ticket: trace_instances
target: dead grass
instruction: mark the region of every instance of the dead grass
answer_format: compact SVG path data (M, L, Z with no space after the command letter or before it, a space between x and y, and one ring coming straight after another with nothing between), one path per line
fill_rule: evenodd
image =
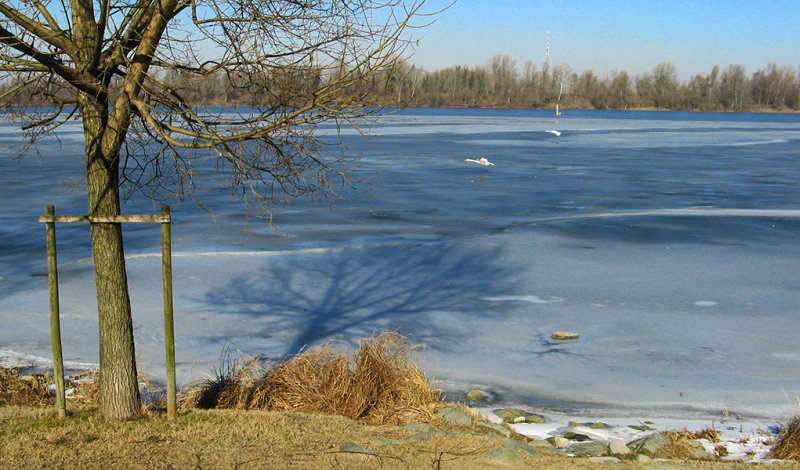
M47 380L43 377L37 376L30 376L24 379L18 375L16 370L0 367L0 405L41 406L45 406L54 404L54 398L50 396Z
M695 454L693 452L688 439L682 438L678 438L665 445L657 451L655 457L662 459L677 460L686 460L695 458Z
M414 420L431 420L436 409L441 402L441 393L434 389L412 359L413 348L403 336L390 332L361 341L359 349L351 355L336 351L330 346L321 349L305 351L265 371L256 361L230 362L218 372L217 377L188 390L182 401L184 407L276 410L341 415L351 419L373 423L396 424Z
M717 443L721 442L720 435L716 428L712 427L713 428L706 428L696 431L690 431L686 428L679 430L668 430L661 433L670 438L673 442L681 439L688 440L692 440L705 439L712 443Z
M771 450L770 457L783 460L800 460L800 416L796 416L787 426L773 445Z
M670 430L664 431L661 433L669 438L670 442L657 451L656 457L665 459L676 460L682 460L697 459L697 455L693 446L693 441L700 439L705 439L713 443L717 443L721 442L719 433L714 427L702 429L697 431L691 431L686 428L678 430ZM726 448L722 444L721 447Z
M338 416L257 410L184 410L176 420L165 420L163 415L150 411L135 420L106 420L90 409L77 409L69 419L58 421L52 408L0 406L0 468L163 469L175 468L304 469L352 468L357 469L443 469L460 470L483 469L592 470L653 470L660 468L695 470L755 470L762 467L771 470L796 470L798 465L791 463L775 463L768 466L749 463L711 461L594 463L587 460L562 456L521 457L517 460L500 461L489 458L490 450L506 445L502 436L469 430L436 432L430 440L413 439L414 431L398 426L372 425Z

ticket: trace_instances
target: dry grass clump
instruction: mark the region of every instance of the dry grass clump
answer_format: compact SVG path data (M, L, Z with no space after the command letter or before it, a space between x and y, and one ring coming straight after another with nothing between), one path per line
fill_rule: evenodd
M393 424L432 415L441 398L440 392L433 389L411 358L412 348L404 336L391 332L361 341L359 348L352 356L326 348L303 352L265 372L252 362L231 368L187 394L186 404L204 408L216 407L241 409L254 408L273 410L336 414L373 423Z
M204 381L195 386L191 386L183 392L179 405L183 408L211 409L215 408L238 409L247 409L250 396L256 381L263 377L263 368L255 358L240 358L234 361L230 357L230 353L226 351L223 355L221 367L215 371L215 377Z
M70 403L88 406L96 405L98 403L99 389L98 371L88 371L72 377L67 382L67 387L73 389L73 392L67 397Z
M787 426L772 446L770 457L783 460L800 460L800 416L796 416Z
M721 441L719 432L713 427L695 431L691 431L686 428L675 430L670 430L664 431L661 433L669 438L670 442L657 451L656 457L675 460L686 460L698 458L698 443L693 441L701 439L705 439L713 443L720 443ZM721 443L715 450L715 455L722 456L722 451L720 448L728 449Z
M705 439L712 443L717 443L721 442L719 431L712 427L713 428L707 428L696 431L690 431L686 428L679 430L669 430L662 433L668 437L674 442L681 439L690 440Z
M689 439L681 438L675 438L669 443L660 448L656 453L655 457L663 459L676 460L687 460L697 458L694 452Z
M27 378L23 378L18 375L16 370L0 367L0 405L39 406L50 405L54 403L54 398L50 395L47 381L43 377L37 376L30 376Z

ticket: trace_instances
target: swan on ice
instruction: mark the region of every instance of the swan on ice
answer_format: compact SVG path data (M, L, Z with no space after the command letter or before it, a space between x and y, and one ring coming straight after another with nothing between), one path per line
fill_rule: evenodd
M466 158L465 161L470 162L476 163L485 166L494 166L494 163L493 163L489 161L484 157L479 158L481 159L474 159Z

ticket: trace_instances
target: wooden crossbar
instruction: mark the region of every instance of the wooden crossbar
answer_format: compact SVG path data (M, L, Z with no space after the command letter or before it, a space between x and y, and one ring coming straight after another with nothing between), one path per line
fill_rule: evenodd
M171 219L170 215L124 215L102 216L61 215L46 215L39 216L38 221L42 223L135 223L170 223Z
M66 408L62 348L61 342L56 240L54 223L160 223L162 235L162 272L164 304L165 338L167 378L167 418L175 419L177 412L173 308L171 246L171 211L169 206L162 206L160 215L121 215L99 216L63 215L56 216L54 206L48 204L45 208L45 214L39 217L38 221L46 224L51 331L51 340L53 352L54 375L56 384L56 406L59 418L66 418L67 414Z

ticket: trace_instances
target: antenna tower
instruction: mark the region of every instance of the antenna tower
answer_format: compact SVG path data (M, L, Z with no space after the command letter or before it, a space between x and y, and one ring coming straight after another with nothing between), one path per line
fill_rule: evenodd
M550 50L550 32L551 31L547 30L546 35L546 62L549 66Z

